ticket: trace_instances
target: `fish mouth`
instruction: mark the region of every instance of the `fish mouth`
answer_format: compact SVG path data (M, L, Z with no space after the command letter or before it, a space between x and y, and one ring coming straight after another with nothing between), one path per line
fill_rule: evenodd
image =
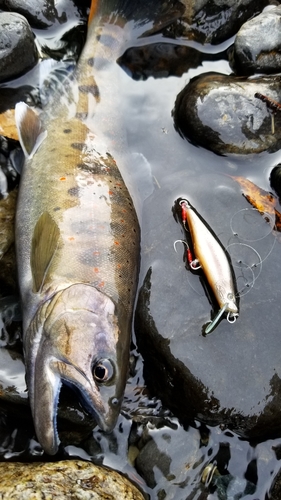
M71 387L78 394L85 409L90 414L102 430L107 433L112 432L119 414L119 399L110 396L107 401L102 397L99 389L91 378L89 377L78 368L64 361L53 358L40 370L40 377L35 377L34 394L34 398L30 397L33 401L32 410L36 434L39 441L45 452L50 455L54 455L58 452L60 441L57 429L57 415L60 391L63 384Z

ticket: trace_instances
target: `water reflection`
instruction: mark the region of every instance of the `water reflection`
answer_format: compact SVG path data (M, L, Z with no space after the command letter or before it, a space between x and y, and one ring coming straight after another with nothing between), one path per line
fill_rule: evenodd
M154 191L150 185L144 198L142 234L142 266L140 280L141 286L151 263L157 280L165 275L167 290L175 286L173 313L168 319L168 338L159 337L159 345L173 346L177 361L182 351L192 366L194 352L218 351L217 341L201 339L195 334L191 339L187 334L196 321L201 324L209 317L211 307L198 279L185 271L181 258L173 252L173 241L180 236L179 229L172 218L171 207L177 197L187 193L203 213L209 214L210 222L225 240L225 245L235 263L239 296L246 296L242 306L243 314L242 323L248 327L247 333L238 329L230 334L221 327L217 338L224 336L228 339L221 347L222 356L216 366L219 381L213 386L225 384L220 372L221 367L245 335L250 341L262 324L265 333L258 337L250 356L238 350L237 361L245 370L245 379L238 397L248 399L249 413L253 407L250 379L260 376L252 367L258 344L263 354L264 364L259 371L267 374L269 386L266 396L274 411L280 407L280 401L272 401L280 384L280 374L272 374L272 362L275 350L278 361L280 351L274 342L275 333L279 331L278 305L271 306L271 299L278 297L279 288L276 276L278 272L279 244L272 232L273 222L270 214L263 216L248 206L234 182L223 174L247 175L269 191L269 173L280 158L280 153L270 156L265 153L246 160L242 158L219 158L182 140L174 130L171 114L176 96L190 78L204 71L215 70L228 74L231 70L221 53L218 61L210 61L200 53L200 65L194 68L184 67L178 75L155 80L157 69L133 68L132 73L139 71L147 76L147 81L134 81L119 67L121 111L126 119L126 129L131 157L145 159L138 162L138 184L142 164L149 165L149 176L154 179ZM154 382L161 389L165 380L169 379L170 389L169 398L174 400L176 392L181 406L190 406L192 394L187 401L181 383L175 389L165 363L157 351L145 360L146 384L143 379L143 361L138 352L134 351L137 361L133 375L128 381L123 408L114 433L108 436L100 431L77 426L76 435L63 421L60 425L65 429L65 444L57 458L79 456L84 459L102 463L128 474L155 500L235 499L246 497L250 500L263 500L279 467L281 441L279 437L257 443L243 440L222 424L213 427L192 420L183 424L147 389L146 382L155 377L154 369L157 362L163 366L163 377ZM21 407L4 401L1 407L0 460L47 460L35 438L28 407L24 407L22 399L26 399L23 366L19 360L1 364L1 385L21 395ZM203 375L209 384L208 360L205 356L198 362L197 383L204 399L211 399L214 407L222 402L198 380ZM216 470L208 487L202 480L202 473L211 464L215 464ZM253 328L254 314L250 311L254 302L262 303L268 301ZM239 371L238 367L227 383L226 405L233 401L232 384ZM36 86L35 71L13 84L19 88L31 80ZM165 322L165 305L162 288L161 293L162 306L157 311L161 327ZM3 335L1 352L3 360L10 356L3 348L12 342ZM174 75L173 68L166 66L162 75ZM54 48L57 41L56 37L49 39L50 49ZM156 48L147 45L148 53ZM179 329L182 336L179 342L177 335ZM152 40L160 43L161 39L156 37ZM141 324L140 336L145 333ZM68 436L74 445L67 444ZM261 408L258 400L257 411Z

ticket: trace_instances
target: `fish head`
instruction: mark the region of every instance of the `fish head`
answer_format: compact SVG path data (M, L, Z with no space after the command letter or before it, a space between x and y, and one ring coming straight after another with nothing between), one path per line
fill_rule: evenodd
M119 414L128 371L129 340L122 341L121 334L117 321L116 306L110 298L93 287L82 284L75 284L62 291L58 292L39 310L26 335L25 352L27 371L27 384L36 433L40 443L47 453L54 454L58 451L59 440L57 429L57 412L59 395L62 384L66 384L77 392L85 409L90 413L103 431L112 432Z

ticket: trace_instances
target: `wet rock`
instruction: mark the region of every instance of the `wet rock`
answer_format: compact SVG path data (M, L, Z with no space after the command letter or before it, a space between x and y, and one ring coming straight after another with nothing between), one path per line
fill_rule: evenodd
M0 93L0 112L1 114L14 108L16 103L22 100L26 101L28 95L32 92L33 88L31 85L27 85L19 87L13 88L14 87L8 88L5 83L4 86L1 86ZM0 135L5 135L5 130L2 134L2 130Z
M30 0L26 0L23 2L20 0L0 0L0 8L3 8L5 10L10 10L18 13L24 16L28 21L32 27L41 28L46 28L52 25L57 18L62 22L66 22L66 16L64 12L60 18L56 9L54 0L36 0L38 1Z
M271 187L279 197L279 202L281 199L281 164L277 164L272 170L270 174L270 183Z
M1 296L5 297L6 296L10 296L18 293L18 289L17 270L16 262L15 247L13 243L5 253L1 259L0 266L0 282Z
M277 151L281 145L281 113L277 112L274 116L274 130L272 126L272 114L266 102L256 97L256 93L264 94L277 101L281 99L280 88L280 76L270 77L262 77L250 79L233 77L216 73L206 73L201 76L193 78L177 96L173 113L175 126L179 133L195 145L204 147L220 155L234 154L243 155L265 151L272 152Z
M126 478L114 471L104 467L97 466L89 462L76 461L64 461L53 463L1 463L1 499L6 500L13 498L17 498L17 500L35 499L37 500L54 497L67 499L78 498L82 500L86 500L102 498L113 498L125 500L140 500L145 498L141 492Z
M281 5L261 14L245 23L237 33L233 49L233 57L232 66L236 73L242 75L248 75L256 73L275 73L280 71L281 65Z
M23 73L36 64L37 60L37 52L35 47L33 34L27 21L24 17L16 13L12 13L0 12L0 80L1 82L15 77Z
M171 458L166 454L160 451L157 446L154 440L152 438L140 452L136 459L135 465L136 469L140 475L144 478L147 484L150 488L154 488L157 485L154 472L154 467L160 470L165 477L168 478L170 472L170 468Z
M199 42L204 43L218 44L226 40L237 33L240 27L249 19L254 15L260 13L264 7L268 4L268 0L261 0L257 1L253 0L206 0L198 1L182 0L186 7L186 10L181 21L181 35Z
M280 469L274 478L269 490L265 497L265 500L280 500L281 496L281 471Z
M9 249L14 242L14 225L15 211L17 196L17 189L14 189L4 198L0 200L0 260L3 256Z
M276 280L276 264L279 260L279 233L272 233L272 227L258 212L253 210L229 176L210 174L199 175L189 170L167 179L164 187L154 194L147 206L147 211L143 223L146 228L142 258L141 281L142 285L137 302L135 324L138 346L144 358L144 377L149 389L186 425L195 418L207 424L226 426L243 436L261 438L281 431L280 413L281 395L280 343L279 326L280 319L279 284ZM168 199L172 210L173 202L172 196L175 192L189 200L213 230L229 253L234 269L238 291L239 317L234 324L229 324L225 319L208 335L204 336L204 327L217 310L203 275L186 270L184 261L187 250L178 244L176 253L173 247L174 241L186 237L167 208Z
M117 61L122 68L131 73L133 79L137 80L141 79L144 80L151 76L155 78L162 78L170 76L175 76L179 77L191 68L197 68L203 61L221 59L223 58L223 54L209 54L200 52L194 48L176 44L166 43L155 43L138 47L130 47Z

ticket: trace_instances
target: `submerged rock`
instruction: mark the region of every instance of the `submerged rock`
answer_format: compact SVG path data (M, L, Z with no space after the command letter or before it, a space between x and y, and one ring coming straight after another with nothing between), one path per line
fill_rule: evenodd
M232 66L236 73L242 75L248 75L256 73L273 73L280 72L281 66L281 5L261 14L245 23L238 32L236 36L233 48L233 59Z
M182 35L195 40L201 43L206 43L217 44L226 40L237 33L238 29L249 19L254 15L260 13L264 7L268 4L268 0L204 0L198 1L182 0L186 7L186 10L181 21L181 33Z
M137 80L141 79L145 80L149 77L160 78L171 76L175 76L180 77L191 68L196 68L201 65L203 61L221 59L223 58L223 54L210 54L201 52L191 47L178 44L166 43L161 42L137 47L130 47L117 61L120 66L131 73L133 79Z
M182 91L178 94L173 112L175 128L192 143L210 150L220 155L234 154L243 155L264 152L262 151L274 152L281 148L281 113L277 112L274 116L274 124L272 124L272 113L266 102L256 97L256 93L264 94L278 102L281 96L280 91L280 76L270 77L260 77L251 79L234 77L217 73L206 73L201 76L193 78Z
M280 260L279 233L271 232L275 222L253 209L242 195L240 189L230 177L213 173L202 176L190 171L180 173L180 180L170 177L163 188L156 192L147 207L145 241L142 258L141 286L136 309L135 328L139 350L144 358L144 377L149 389L186 425L195 418L207 424L228 427L244 437L262 438L281 431L280 411L281 398L279 282L276 278L276 264ZM230 256L235 274L238 293L239 317L233 325L223 319L209 336L204 334L205 326L218 309L202 272L193 273L185 268L182 256L186 254L186 248L178 242L176 254L173 247L174 241L184 237L181 227L175 221L171 211L175 191L190 201L218 236ZM170 209L166 206L170 200Z
M26 19L18 13L12 13L0 12L0 80L1 82L15 77L23 73L36 64L37 60L37 53L34 41L34 36Z
M9 500L14 497L18 500L39 500L47 498L62 498L66 500L76 498L82 500L86 500L104 498L108 498L124 500L142 500L146 497L126 478L120 474L110 469L79 460L72 461L64 461L52 463L0 463L1 477L1 500Z

